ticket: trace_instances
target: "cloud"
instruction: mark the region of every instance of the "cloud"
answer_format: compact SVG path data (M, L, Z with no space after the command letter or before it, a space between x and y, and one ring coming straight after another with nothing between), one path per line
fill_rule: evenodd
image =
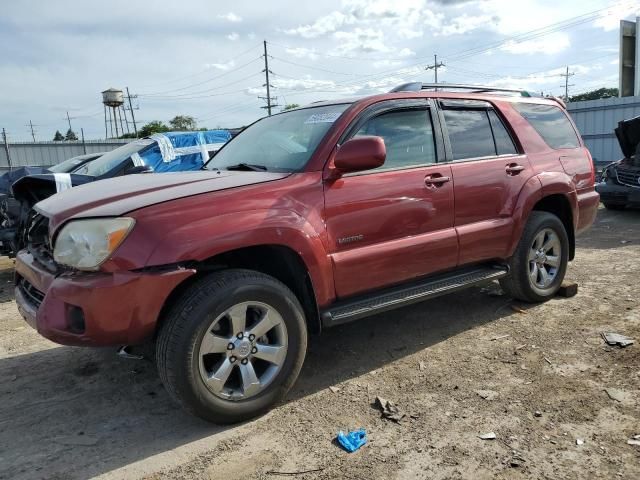
M422 37L424 35L424 31L422 30L414 30L410 29L406 28L408 29L402 29L398 32L398 36L401 38L406 39L410 39Z
M239 38L240 37L238 33L234 32L233 32L225 37L229 39L229 40L234 41L238 40Z
M290 55L297 58L307 58L313 60L317 59L318 55L316 50L302 47L294 47L296 48L290 47L292 48L285 48L285 52Z
M205 64L206 69L207 68L213 68L221 70L226 71L234 67L235 65L235 61L233 60L228 61L230 62L222 63L211 63Z
M362 53L383 52L391 51L384 41L384 33L380 30L375 30L371 28L363 29L358 27L351 31L338 31L334 33L333 37L341 42L337 49L339 53L362 52Z
M242 17L239 16L232 12L228 12L230 13L222 14L218 15L218 18L224 19L230 22L237 23L242 21Z
M523 41L519 42L515 41L509 41L502 46L501 50L514 54L534 54L539 53L549 55L556 54L565 50L570 47L570 43L569 36L565 33L559 31L537 39Z
M454 18L439 28L438 34L446 36L449 35L460 34L464 34L480 28L491 28L499 23L499 17L496 15L479 15L473 16L465 13L460 16Z
M352 15L346 15L338 11L334 11L317 19L314 23L300 26L296 28L285 30L283 32L289 35L297 35L306 38L315 38L334 32L343 26L354 22Z

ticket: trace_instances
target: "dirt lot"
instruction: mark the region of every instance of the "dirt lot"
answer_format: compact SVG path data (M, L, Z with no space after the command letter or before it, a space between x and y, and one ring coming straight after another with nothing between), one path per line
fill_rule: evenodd
M112 351L61 347L42 339L20 320L12 297L10 261L3 262L0 283L0 479L71 478L283 478L269 472L319 471L288 477L304 479L421 478L640 478L640 447L628 445L626 440L640 432L640 308L638 301L640 266L640 212L613 213L601 210L595 227L580 239L576 261L571 264L568 277L581 285L578 297L554 300L542 305L519 305L496 293L497 288L475 289L333 329L312 340L304 370L288 401L260 419L232 427L212 426L185 414L170 402L150 362L118 359ZM349 455L332 443L338 430L366 427L370 444ZM399 424L383 419L372 405L376 394L394 401L409 415ZM623 349L605 346L599 335L603 331L615 331L635 338L639 343ZM480 440L477 435L495 431L496 440ZM617 388L619 401L610 398L604 389Z

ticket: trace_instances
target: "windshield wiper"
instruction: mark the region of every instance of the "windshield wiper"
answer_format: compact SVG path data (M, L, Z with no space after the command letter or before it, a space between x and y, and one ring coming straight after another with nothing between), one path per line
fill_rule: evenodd
M238 163L238 164L225 167L227 171L228 170L254 171L266 171L267 167L263 165L255 164L242 163Z

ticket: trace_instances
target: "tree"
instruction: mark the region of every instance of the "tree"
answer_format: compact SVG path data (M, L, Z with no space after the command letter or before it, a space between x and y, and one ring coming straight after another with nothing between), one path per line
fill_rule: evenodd
M162 122L157 120L155 120L150 122L143 126L140 130L140 136L144 137L149 136L155 133L160 133L170 131L169 127Z
M135 133L127 133L119 136L118 138L123 139L132 139L137 138Z
M606 98L616 97L620 94L618 88L603 88L605 87L586 92L569 97L569 101L572 102L591 100L601 99Z
M300 107L300 105L295 103L291 103L293 104L286 104L282 110L283 111L285 111L293 109Z
M75 132L72 131L71 128L69 128L64 138L65 141L77 141L78 139L78 138Z
M169 121L169 124L172 130L181 131L192 131L197 130L197 123L194 117L185 115L178 115Z
M61 141L65 140L65 137L58 131L60 130L56 130L53 140L54 141Z

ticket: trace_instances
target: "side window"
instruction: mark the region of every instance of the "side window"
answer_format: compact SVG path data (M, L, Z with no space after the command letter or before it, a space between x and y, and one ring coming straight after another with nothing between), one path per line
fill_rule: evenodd
M569 148L577 148L580 144L575 131L565 113L558 107L550 105L531 104L523 103L515 103L514 107L532 126L549 146L554 149Z
M494 137L496 149L498 155L516 154L518 153L511 137L495 111L489 109L488 113Z
M396 168L436 163L436 154L433 127L428 109L407 109L388 112L370 119L356 132L355 137L370 135L383 137L385 143L387 155L384 165L380 169Z
M480 157L495 156L496 152L488 116L486 110L445 109L443 112L452 150L453 160L459 160Z

